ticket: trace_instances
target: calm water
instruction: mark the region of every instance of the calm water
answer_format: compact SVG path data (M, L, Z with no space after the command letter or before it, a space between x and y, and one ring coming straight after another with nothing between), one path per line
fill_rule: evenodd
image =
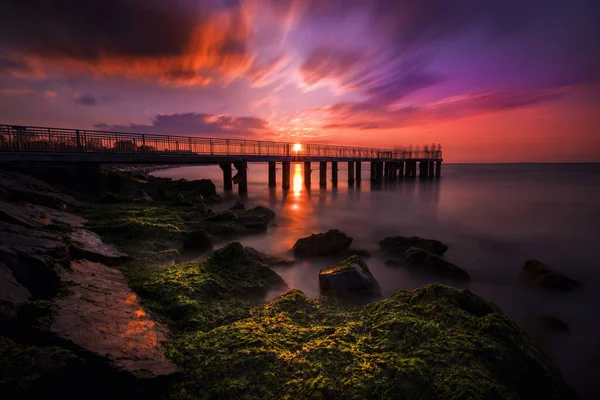
M285 193L280 187L270 190L267 186L267 164L249 164L249 195L243 200L247 206L266 205L277 213L276 223L266 234L241 239L244 244L268 253L286 254L298 238L337 227L354 238L353 247L376 252L379 238L392 235L413 235L437 239L449 245L445 258L467 270L473 281L463 286L496 303L528 332L560 367L566 379L586 398L600 398L600 266L598 253L600 249L600 165L530 164L506 165L444 165L440 181L401 181L372 185L367 179L354 186L348 186L346 164L340 163L339 184L333 189L330 180L325 190L318 187L318 164L313 162L312 187L306 188L303 181L303 164L292 164L292 188ZM537 258L558 271L585 283L583 291L566 294L553 294L525 288L520 279L520 272L525 259ZM374 255L367 262L386 296L400 289L412 289L440 279L413 276L402 269L384 266L384 259ZM303 261L292 267L275 268L291 287L300 289L310 296L318 296L318 272L328 261ZM219 167L179 167L155 172L156 176L192 179L211 178L226 201L215 209L226 209L238 199L237 192L222 193L222 175ZM571 332L566 334L553 333L541 326L536 317L541 313L553 313L570 324ZM369 165L363 162L363 178L369 178ZM281 171L278 170L278 185L281 181Z

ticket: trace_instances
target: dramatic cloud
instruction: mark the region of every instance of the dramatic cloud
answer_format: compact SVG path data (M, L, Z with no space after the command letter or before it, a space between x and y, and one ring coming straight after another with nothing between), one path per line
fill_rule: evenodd
M253 117L234 117L226 115L220 115L197 113L181 113L169 115L163 114L156 115L150 124L111 125L105 124L96 124L95 127L99 129L106 130L124 132L155 133L162 134L185 135L208 136L217 135L231 137L244 137L249 138L263 134L269 134L270 130L268 122L262 119Z

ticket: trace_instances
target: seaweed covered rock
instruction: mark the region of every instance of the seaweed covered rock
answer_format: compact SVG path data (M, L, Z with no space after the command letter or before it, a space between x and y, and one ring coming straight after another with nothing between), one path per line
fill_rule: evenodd
M303 257L322 256L342 253L347 250L354 239L337 229L332 229L324 233L314 234L307 237L297 240L293 247L294 254L298 257Z
M541 288L559 291L571 291L581 286L580 282L555 272L549 268L543 263L537 260L527 260L523 267L523 274L526 280L531 284Z
M469 281L470 277L466 271L455 265L441 258L434 254L419 248L411 248L405 252L405 261L406 265L420 272L425 272L453 279L465 281ZM391 265L388 261L386 264Z
M212 234L223 237L228 237L247 234L263 232L267 230L269 224L275 217L275 213L269 208L262 206L258 206L247 210L229 210L208 216L204 219L207 223L207 231Z
M435 284L410 292L401 291L389 298L360 307L343 306L329 297L309 299L296 289L254 310L250 316L200 335L195 332L184 333L173 341L173 360L187 372L174 389L180 398L235 398L260 399L305 398L359 399L370 398L445 399L578 399L577 395L562 379L559 372L521 329L495 306L470 292Z
M430 253L440 256L446 252L449 247L437 240L426 239L415 236L408 237L402 236L394 236L392 237L386 237L380 240L379 245L382 250L389 254L396 255L404 255L407 250L413 247L422 249Z
M212 243L206 232L203 230L199 229L186 234L184 241L184 247L188 249L201 250L207 250L212 248Z
M379 285L366 264L359 256L353 256L337 264L332 267L321 270L319 274L319 284L321 292L345 295L372 293L379 293Z

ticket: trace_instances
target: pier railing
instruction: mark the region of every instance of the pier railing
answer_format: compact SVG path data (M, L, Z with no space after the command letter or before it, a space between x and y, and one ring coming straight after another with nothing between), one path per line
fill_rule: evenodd
M327 145L304 143L299 144L285 142L182 136L101 131L6 125L0 125L0 152L42 152L65 153L138 153L222 156L261 157L316 157L339 158L374 159L425 159L438 160L442 158L442 151L437 147L418 149L405 148L399 149L388 149Z

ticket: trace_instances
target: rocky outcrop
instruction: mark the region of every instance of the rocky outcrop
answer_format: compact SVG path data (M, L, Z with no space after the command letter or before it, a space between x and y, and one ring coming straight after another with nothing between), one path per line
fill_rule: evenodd
M266 231L269 224L275 217L275 213L267 207L262 206L258 206L247 210L229 210L222 212L209 215L205 217L206 227L207 232L220 237L229 238L235 236L254 233L258 233Z
M0 201L0 221L6 222L23 226L29 228L43 228L58 224L67 225L73 227L83 227L86 220L83 218L70 213L48 207L26 203L22 204L16 204L3 201Z
M0 263L0 323L17 317L17 310L20 305L28 301L31 296L30 292L24 287L18 283L14 276L12 271L2 263Z
M75 198L60 192L54 187L38 179L28 175L17 172L2 170L0 173L0 187L5 193L4 199L11 202L28 203L45 206L56 209L66 209L81 204Z
M123 275L120 271L92 261L82 261L71 264L71 270L61 270L62 281L70 282L68 295L55 299L56 312L50 329L53 333L109 360L117 367L135 374L159 376L169 374L175 371L175 367L165 356L161 345L166 339L168 332L164 326L152 319L148 311L140 305L138 297L127 285Z
M386 261L386 265L395 266L405 266L410 268L416 272L421 272L447 278L464 281L470 281L470 277L466 271L434 254L419 248L411 248L404 254L404 261L394 261L390 260Z
M374 294L379 293L379 285L378 283L363 260L357 256L353 256L331 267L321 270L319 274L319 285L322 293L329 293L345 295L360 294Z
M401 236L394 236L392 237L386 237L380 240L379 244L381 249L385 252L391 255L404 255L407 250L411 248L419 248L436 255L440 256L446 252L449 247L437 240L427 239L414 236L409 237Z
M113 245L103 242L101 238L96 234L87 230L82 229L78 229L71 232L67 236L71 242L70 254L73 259L84 259L96 262L100 262L107 265L115 265L128 259L127 255L117 250Z
M202 196L202 198L207 198L217 195L216 191L216 187L213 182L209 179L203 179L190 181L183 179L173 181L173 186L176 192L183 194L185 198L192 197L197 197Z
M553 271L543 263L537 260L527 260L523 267L523 275L527 282L539 288L565 292L573 290L581 286L580 282L560 274Z
M344 253L352 243L353 239L337 229L332 229L324 233L312 234L311 236L299 239L293 246L293 251L296 257L304 257L323 256Z
M256 250L255 248L246 247L245 250L249 257L257 261L268 266L285 266L294 264L296 260L290 260L285 258L267 254Z

